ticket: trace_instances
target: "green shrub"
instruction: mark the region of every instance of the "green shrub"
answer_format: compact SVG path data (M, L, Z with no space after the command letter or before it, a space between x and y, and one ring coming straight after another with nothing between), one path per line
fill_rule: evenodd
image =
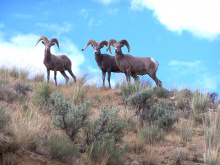
M89 90L89 86L87 85L86 84L87 80L88 82L88 78L89 74L87 73L88 74L83 74L81 77L77 78L77 82L75 83L71 83L72 87L72 94L73 100L76 105L80 105L79 104L84 102L85 97Z
M197 90L195 91L194 92L192 97L191 106L192 110L191 112L191 116L193 120L197 123L202 123L203 121L203 114L207 109L208 108L210 103L209 98L207 93L205 94L203 94Z
M50 156L53 158L55 158L60 159L64 161L71 160L71 158L78 157L79 155L79 149L71 143L71 141L67 138L63 136L57 135L59 134L53 134L48 140L47 145L49 148L50 152Z
M119 147L115 145L115 144L114 140L106 139L104 138L98 141L94 141L94 143L88 147L87 153L92 161L93 161L100 164L119 165L125 164L124 163L122 159L121 160L122 154L122 153Z
M3 100L9 103L11 103L16 100L21 98L19 96L12 87L8 84L3 84L1 85L0 86L0 100Z
M139 91L135 93L134 94L129 96L126 100L130 106L131 105L133 107L134 107L139 110L140 110L147 107L150 108L153 102L153 95L152 90L142 90L140 91Z
M3 66L1 66L0 69L0 76L1 74L4 78L8 78L9 74L9 69L7 67Z
M109 107L103 107L102 106L100 115L98 117L93 119L93 121L91 120L92 123L90 123L86 130L87 130L86 134L88 135L86 141L88 145L89 145L96 140L100 140L104 138L113 140L117 143L118 142L120 142L124 135L124 131L126 124L126 120L124 119L119 118L118 111L119 113L119 109L113 109Z
M195 113L200 113L205 112L206 109L209 105L209 99L208 94L204 94L200 93L197 89L193 94L192 103L192 108Z
M138 132L137 136L139 139L142 138L144 139L146 143L151 144L155 144L161 141L164 141L165 137L165 133L159 128L156 126L147 126L143 128Z
M35 90L34 91L34 96L33 103L37 106L44 104L45 106L48 103L50 96L52 92L51 85L50 87L49 83L44 82L40 84L39 84Z
M73 100L76 105L78 105L83 102L84 102L85 97L88 92L89 88L88 86L85 86L77 84L77 86L76 84L73 88L72 94L73 96Z
M8 82L0 84L0 100L4 100L9 103L11 103L16 100L20 100L22 99L25 94L26 96L26 92L31 90L31 86L28 84L24 84L16 83L13 85L8 84Z
M192 129L192 125L189 123L183 123L182 121L180 128L180 135L183 141L191 141L192 139L193 134Z
M156 88L155 90L155 94L160 98L167 98L168 96L168 91L164 88Z
M179 92L178 93L179 98L187 98L191 99L193 94L192 93L190 90L185 88L186 89L184 89Z
M9 81L7 80L0 80L0 85L5 85L9 84Z
M7 122L6 114L5 109L5 107L4 106L0 106L0 130L4 128Z
M130 83L121 85L121 89L124 97L127 98L131 95L138 91L142 88L139 82L135 81L134 83Z
M167 103L168 102L159 101L156 106L156 108L154 116L155 120L156 120L155 123L159 128L164 128L162 129L168 130L172 129L173 124L175 123L177 119L173 109L172 103L171 102Z
M19 74L20 79L22 80L26 80L28 78L29 72L29 71L24 69L20 69Z
M68 102L66 98L63 96L61 92L56 92L51 98L51 104L52 108L53 120L54 124L63 129L64 129L68 136L73 140L76 136L80 128L82 128L86 126L88 122L91 111L90 113L91 108L90 101L86 101L86 102L81 104L77 106L73 103L72 104Z
M32 91L31 86L30 84L25 84L15 83L14 85L14 89L17 93L21 94L26 95L27 91Z
M17 67L13 67L9 72L9 74L12 78L13 77L17 79L19 76L19 69Z
M34 81L39 82L43 82L44 80L44 73L40 73L36 74L33 78Z
M218 156L219 158L219 151L218 153L219 147L216 148L218 149L211 149L209 148L205 151L204 158L205 163L203 164L208 165L219 165L219 161Z
M207 115L206 116L204 127L204 135L205 151L204 156L205 164L210 165L215 165L219 164L219 155L220 137L220 112L219 109L216 113L212 113L212 112Z
M102 101L99 95L94 95L93 98L99 103L103 102Z
M144 89L140 91L135 93L134 94L129 96L126 100L128 104L132 106L132 107L136 109L136 115L139 115L139 119L142 126L144 122L151 122L152 116L153 115L151 109L152 104L153 106L153 94L152 90L144 90Z
M174 96L176 100L177 99L186 99L186 98L190 100L191 100L192 96L192 92L188 89L186 89L186 88L180 91L178 89L174 88L172 90L171 88L170 95L170 96Z
M180 98L180 99L177 100L176 108L181 110L184 111L186 109L187 105L186 106L187 102L185 100Z
M149 89L148 90L152 88L152 82L148 79L144 79L140 80L140 82L141 86L145 88L145 89Z

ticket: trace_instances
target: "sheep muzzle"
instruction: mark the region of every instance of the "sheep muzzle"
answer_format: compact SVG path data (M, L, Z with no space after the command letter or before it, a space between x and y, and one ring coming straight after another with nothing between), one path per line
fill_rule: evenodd
M95 52L93 53L98 54L98 51L96 50L93 51Z

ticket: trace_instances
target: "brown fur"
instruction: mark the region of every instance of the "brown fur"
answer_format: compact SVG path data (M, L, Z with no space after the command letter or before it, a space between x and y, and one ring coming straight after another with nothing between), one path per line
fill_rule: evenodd
M100 41L99 43L95 43L97 42L93 40L89 40L86 45L84 49L81 50L84 51L87 47L87 46L91 44L94 50L95 58L97 64L102 71L103 87L105 86L105 81L106 71L108 74L108 78L109 88L111 88L110 80L111 72L113 72L117 73L121 72L117 65L115 60L115 56L111 56L107 54L101 54L100 48L101 49L105 44L107 47L108 42L106 41ZM137 78L139 77L134 74L132 74L132 77L135 79L139 79Z
M154 80L157 85L157 87L162 87L162 82L156 77L156 73L158 68L158 64L155 64L156 60L155 62L152 61L153 59L149 57L135 57L127 54L123 54L121 50L121 46L122 48L125 44L126 45L128 49L128 53L130 51L130 47L127 41L125 40L120 40L118 43L117 41L112 39L112 40L109 41L107 48L110 52L111 54L111 50L110 48L111 44L114 48L115 52L115 59L118 66L121 72L124 72L126 75L126 79L129 84L130 82L130 78L131 74L143 75L147 74Z
M66 81L67 84L69 80L69 77L65 74L65 70L67 70L73 78L76 83L76 78L74 74L72 72L71 66L71 62L69 58L65 55L53 55L50 51L51 46L52 46L56 43L59 50L59 45L58 40L54 38L50 40L49 41L46 37L42 36L43 37L40 37L35 46L42 40L43 40L42 42L45 46L45 53L44 62L43 60L45 67L46 65L47 71L47 82L49 82L50 74L50 70L53 70L54 72L54 78L56 86L57 84L57 78L56 80L57 71L61 71L59 72L65 77Z

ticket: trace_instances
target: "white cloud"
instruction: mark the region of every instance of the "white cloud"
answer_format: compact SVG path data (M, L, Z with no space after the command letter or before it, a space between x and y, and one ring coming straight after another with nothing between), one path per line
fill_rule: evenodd
M59 50L57 49L55 50L58 50L54 53L59 54L63 54L67 55L70 59L72 63L72 70L74 74L79 72L80 70L79 71L79 66L84 63L85 58L80 49L78 49L77 45L72 42L72 41L67 38L65 38L61 41L63 42L59 42L60 46L60 52L56 52Z
M201 71L207 70L206 69L202 64L202 62L198 60L193 62L189 62L174 60L173 60L168 64L171 68L171 69L179 73L177 74L180 75L185 75L190 74L194 73L192 74L197 74Z
M81 15L85 18L87 18L89 15L89 10L87 9L83 9L78 13Z
M0 50L1 58L0 65L2 66L11 67L15 66L19 68L28 69L30 69L32 73L42 72L45 68L42 61L43 61L43 54L41 49L39 48L43 49L43 45L36 48L34 46L39 37L40 36L38 36L34 34L29 34L27 35L18 35L11 38L7 41L2 38L0 40Z
M107 5L113 3L119 2L119 0L93 0L93 1L103 4Z
M100 26L102 23L102 21L97 19L91 18L90 17L88 24L89 27L96 26Z
M0 66L5 66L9 68L15 66L19 68L28 69L31 75L29 76L32 76L40 72L40 73L44 72L46 76L46 68L43 63L44 55L44 45L40 43L35 47L35 45L40 36L39 36L35 34L21 34L10 38L7 42L4 38L0 38L0 53L1 55ZM61 53L60 51L59 53L57 47L52 47L51 52L56 55L66 54L70 59L72 62L72 70L75 75L77 75L78 74L80 65L84 62L84 57L80 50L77 47L77 46L68 39L62 39L64 40L60 41L59 40L60 46ZM64 79L60 73L58 73L58 80L64 80ZM53 81L53 73L51 73L51 78Z
M170 61L169 65L172 66L176 66L191 67L198 67L201 63L201 61L189 62L181 61L173 60L171 61Z
M92 17L89 21L88 26L91 27L94 25L94 19Z
M43 30L48 31L54 31L58 36L64 33L66 33L70 31L72 27L73 26L69 23L65 22L64 21L62 25L55 24L41 23L37 23L36 25L41 27Z
M166 26L168 30L174 31L180 33L185 30L200 38L205 38L211 40L216 38L220 33L220 20L219 22L220 14L220 0L162 0L164 1L158 0L131 0L131 10L142 10L145 8L147 8L154 11L154 16L158 19L160 23Z
M118 8L112 8L114 9L110 9L109 8L108 13L112 16L118 15L116 14L120 11L119 10Z
M213 92L217 90L218 90L218 89L220 82L220 76L218 75L212 75L208 73L203 73L205 74L201 74L195 82L192 83L196 84L193 86L196 88L202 88L200 89L204 92Z
M217 74L213 74L209 73L206 67L205 67L201 61L197 61L191 62L179 61L173 60L168 64L172 79L175 80L182 80L181 83L186 80L187 82L190 81L189 86L190 84L190 88L196 89L199 88L204 92L211 91L215 91L217 90L220 83L220 76Z

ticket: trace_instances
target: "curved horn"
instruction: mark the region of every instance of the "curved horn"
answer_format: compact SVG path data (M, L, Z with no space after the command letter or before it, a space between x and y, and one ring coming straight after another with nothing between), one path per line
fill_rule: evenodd
M110 46L118 41L115 41L117 40L112 39L110 40L109 41L107 47L107 51L110 50L108 51L112 54Z
M128 52L130 52L130 48L129 43L125 40L120 40L118 43L126 45L128 49Z
M87 47L87 46L91 44L94 45L98 43L94 40L89 40L85 46L84 49L81 50L84 51Z
M102 42L101 40L98 44L99 46L103 45L107 46L108 44L108 42L104 40Z
M43 36L39 38L35 46L35 48L37 44L42 40L44 40L46 42L49 40L44 36Z
M50 40L51 43L55 42L56 43L59 50L60 52L58 40L55 38L53 38L51 39Z

